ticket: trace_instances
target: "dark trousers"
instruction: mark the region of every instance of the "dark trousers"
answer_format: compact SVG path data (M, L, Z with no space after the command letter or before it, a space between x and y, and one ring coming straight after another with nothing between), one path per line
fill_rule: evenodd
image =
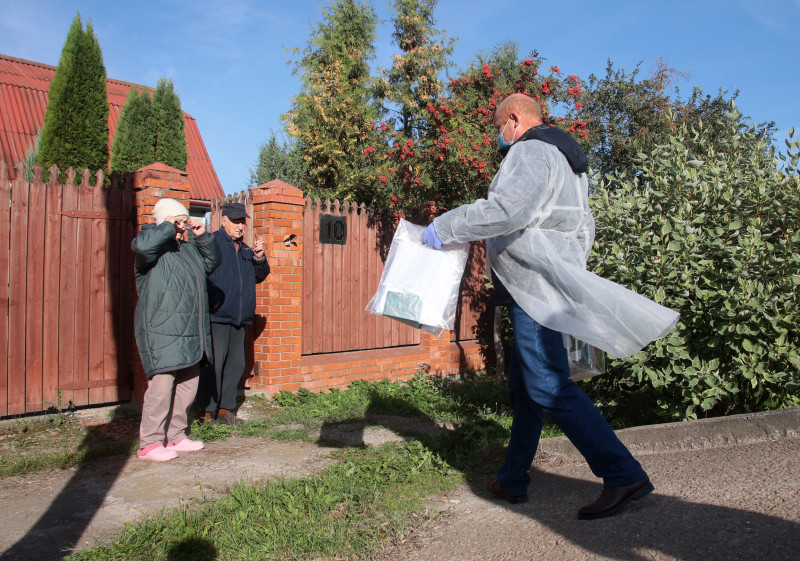
M201 369L199 390L195 402L195 408L215 414L218 409L236 410L238 386L245 369L245 344L246 326L236 326L211 322L211 326L214 358L214 366L207 365Z
M595 475L602 478L605 486L624 486L643 479L646 475L639 463L635 460L587 395L571 380L567 354L562 335L537 323L513 302L509 308L514 334L509 376L509 382L513 412L511 436L504 465L498 472L497 481L504 490L515 495L524 495L530 482L529 472L537 449L543 424L543 417L546 412L584 457Z

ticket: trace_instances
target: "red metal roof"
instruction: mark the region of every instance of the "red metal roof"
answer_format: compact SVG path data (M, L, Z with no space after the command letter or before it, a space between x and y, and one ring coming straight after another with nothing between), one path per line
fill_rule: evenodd
M24 159L26 153L42 126L47 103L50 83L54 75L56 67L32 61L14 58L0 53L0 160L5 160L13 177L13 166ZM187 147L187 172L190 185L190 196L192 200L205 201L224 197L224 192L206 149L194 118L184 112ZM132 86L147 89L152 93L155 89L113 79L106 79L109 107L109 153L114 136L120 111Z

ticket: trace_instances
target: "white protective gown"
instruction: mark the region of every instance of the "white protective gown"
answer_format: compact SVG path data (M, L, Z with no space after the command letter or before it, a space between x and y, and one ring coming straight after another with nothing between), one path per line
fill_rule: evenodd
M664 337L677 323L679 314L623 287L585 270L586 261L594 240L594 221L588 206L588 186L585 174L576 175L556 146L536 140L516 142L506 156L493 180L486 198L450 211L434 220L436 230L443 243L472 241L486 239L489 264L519 306L539 324L589 343L619 358L633 355L652 341Z

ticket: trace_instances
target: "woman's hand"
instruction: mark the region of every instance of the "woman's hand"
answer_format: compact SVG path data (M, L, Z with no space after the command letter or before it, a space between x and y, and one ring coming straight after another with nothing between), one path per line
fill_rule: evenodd
M204 221L194 220L186 220L187 229L191 229L195 236L198 236L205 233L205 225Z

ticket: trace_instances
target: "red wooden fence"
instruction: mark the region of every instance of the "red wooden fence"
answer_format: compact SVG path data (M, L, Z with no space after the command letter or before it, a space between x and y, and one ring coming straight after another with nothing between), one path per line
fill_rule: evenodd
M382 232L383 224L371 219L365 206L348 202L311 200L307 198L303 220L303 264L302 351L303 355L394 347L420 344L420 335L418 330L387 318L368 313L364 310L377 289L383 269L382 255L388 251L388 245ZM346 244L340 245L320 242L320 217L324 214L344 217L346 222Z
M364 310L377 289L394 229L391 223L378 221L363 205L348 202L311 200L307 198L304 215L303 288L302 330L303 334L302 351L304 355L416 345L420 342L420 331L390 319L370 314ZM457 323L450 336L453 341L476 339L476 328L481 314L486 313L487 298L484 283L485 256L482 244L474 244L462 285ZM324 214L346 217L346 244L340 245L320 242L320 217Z
M485 285L490 281L485 277L487 276L485 245L481 242L471 244L469 256L462 279L455 326L451 333L451 341L481 340L482 346L487 347L492 340L491 328L494 311L491 305L489 290Z
M50 169L51 181L42 181L39 167L33 180L27 182L20 167L11 182L5 163L0 161L0 276L0 417L36 412L58 404L92 405L129 400L131 394L134 293L131 242L135 233L137 211L147 213L158 197L175 195L154 169L147 168L155 195L129 186L103 188L103 173L96 174L97 186L91 187L88 171L81 175L79 185L74 184L75 174L68 169L66 184L57 183L58 170ZM450 369L478 360L475 325L486 310L483 247L475 244L465 272L456 327L450 335L457 351L451 358L449 348L431 340L421 341L420 331L364 310L377 288L394 228L375 219L363 205L305 199L302 220L302 291L287 300L296 299L301 308L298 312L297 358L376 349L407 348L410 367L396 353L381 360L365 360L353 352L342 369L342 385L352 378L411 372L419 360L438 362ZM304 373L313 366L281 363L287 379L277 376L274 389L293 388L299 383L315 387L335 382L333 377ZM320 244L320 214L344 217L348 234L346 245ZM268 281L259 294L262 307L274 304L259 321L277 325L287 313L285 299ZM276 217L249 220L244 239L252 245L254 231L269 238L295 223ZM210 230L218 229L220 204L231 201L243 202L255 218L250 191L212 203ZM283 256L272 263L278 280L292 261L291 238L285 240L278 251L270 245L271 254ZM268 353L273 339L258 342ZM286 332L272 329L273 336L287 338Z
M132 257L130 245L134 230L134 195L131 189L103 187L103 174L98 171L96 187L90 186L90 174L84 170L79 186L74 184L75 174L68 169L66 185L57 183L58 171L52 167L50 182L42 182L40 167L33 181L25 181L22 167L17 168L15 181L9 181L6 164L0 161L0 239L7 245L0 253L0 416L40 411L59 402L83 405L117 402L128 399L132 328Z

